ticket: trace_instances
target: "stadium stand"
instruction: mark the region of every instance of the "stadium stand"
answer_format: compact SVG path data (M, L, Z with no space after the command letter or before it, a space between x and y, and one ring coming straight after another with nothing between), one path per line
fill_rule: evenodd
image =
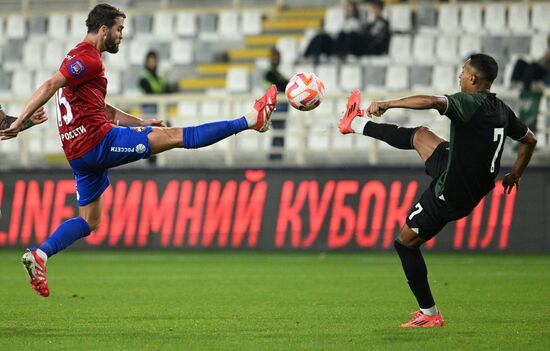
M366 143L352 138L342 139L333 133L337 116L343 109L346 94L355 89L366 89L368 98L404 95L414 92L451 93L457 90L457 78L463 59L470 53L482 51L495 56L502 67L494 89L513 103L518 93L507 78L517 57L532 59L543 55L550 30L550 2L471 2L433 3L419 2L388 5L384 11L393 31L388 56L351 58L344 62L327 57L317 66L301 61L303 49L313 34L322 29L329 33L338 33L345 18L338 1L297 1L293 7L277 8L277 1L256 1L254 6L231 7L232 1L214 7L210 1L188 1L185 10L170 1L161 1L160 6L152 7L150 1L122 1L122 7L130 4L123 43L118 55L105 55L110 100L138 114L143 97L139 95L137 82L146 52L152 49L159 53L161 71L180 87L183 94L150 98L165 115L161 116L179 124L202 122L243 110L263 87L261 73L267 65L270 48L276 46L281 52L281 71L288 76L300 70L315 71L328 88L328 95L320 108L309 114L292 111L276 116L288 121L286 130L278 132L285 136L285 161L289 163L315 162L315 154L323 150L334 150L333 157L318 157L324 162L347 162ZM0 100L11 113L17 113L22 103L43 80L56 70L64 54L84 36L87 1L75 1L67 8L54 3L48 12L40 11L40 1L26 1L28 8L22 12L15 2L0 3ZM230 164L244 160L265 163L271 142L247 136L228 140L209 151L202 151L205 162L220 161ZM60 153L53 123L34 129L22 142L32 141L26 152L32 152L33 161L43 165ZM537 124L546 135L538 140L541 147L548 147L548 102L550 98L546 93ZM447 122L430 113L419 119L445 134ZM20 149L19 142L0 143L1 155ZM371 149L360 162L382 161ZM175 152L167 154L184 163L192 158ZM251 150L258 147L266 153L256 157ZM312 3L319 6L305 9L299 6ZM419 122L412 117L405 120L412 125ZM397 120L402 121L403 116L388 116ZM53 107L49 106L50 114L55 117Z

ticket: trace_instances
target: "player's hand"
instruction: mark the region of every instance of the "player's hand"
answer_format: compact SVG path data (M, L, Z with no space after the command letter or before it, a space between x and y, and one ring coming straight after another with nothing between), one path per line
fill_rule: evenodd
M506 194L510 194L514 187L515 186L516 187L516 191L519 191L520 177L515 175L511 173L509 173L504 176L502 183L504 189L504 193Z
M141 126L145 126L162 127L166 127L166 125L163 120L149 119L151 120L144 120L141 122Z
M0 131L0 140L6 140L11 139L16 137L21 130L23 125L23 124L20 119L16 119L10 126L9 128Z
M42 107L36 111L31 117L30 120L34 123L32 124L37 125L43 123L48 120L48 117L46 111L44 107Z
M389 106L388 102L380 101L373 101L369 106L366 111L368 117L372 117L374 116L379 117L385 113L388 110Z

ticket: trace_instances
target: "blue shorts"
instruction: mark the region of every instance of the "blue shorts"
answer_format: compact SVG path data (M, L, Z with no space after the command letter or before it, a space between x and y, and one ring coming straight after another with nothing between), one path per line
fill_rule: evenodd
M144 158L148 158L150 154L150 148L147 136L153 129L149 126L147 127L115 127L108 132L102 142L81 157L70 161L69 162L75 176L77 201L79 206L84 206L92 202L101 196L110 183L108 176L108 169Z

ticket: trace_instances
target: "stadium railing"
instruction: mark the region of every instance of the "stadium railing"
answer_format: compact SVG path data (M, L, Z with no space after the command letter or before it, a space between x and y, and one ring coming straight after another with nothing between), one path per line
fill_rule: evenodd
M190 166L259 166L282 165L420 164L416 157L409 153L393 149L385 144L359 135L341 136L337 130L338 120L345 108L347 95L331 94L326 96L319 108L310 112L300 112L290 107L288 112L275 112L273 119L286 121L286 128L272 130L264 134L247 131L207 148L190 151L172 150L159 156L157 165L167 167ZM214 96L203 94L179 94L175 95L126 97L108 97L107 102L129 111L144 104L155 104L159 110L155 117L167 121L173 126L186 126L222 119L235 118L250 110L255 97L251 95L232 95ZM51 118L48 122L24 132L16 139L0 142L1 168L44 167L66 165L57 133L55 105L53 98L46 107ZM433 111L390 110L380 121L408 126L426 125L444 138L448 138L449 121ZM550 153L550 90L544 95L537 121L538 150L533 161L540 164L547 164ZM364 98L373 99L386 99L412 94L408 92L368 93ZM22 107L25 101L20 99L3 99L1 103L7 105L9 113L16 114ZM509 143L503 154L503 165L510 165L516 157L513 145ZM499 96L505 100L518 99L513 95L500 92ZM273 154L281 155L282 160L273 161ZM280 101L285 101L284 97L280 95ZM362 105L369 104L365 99Z

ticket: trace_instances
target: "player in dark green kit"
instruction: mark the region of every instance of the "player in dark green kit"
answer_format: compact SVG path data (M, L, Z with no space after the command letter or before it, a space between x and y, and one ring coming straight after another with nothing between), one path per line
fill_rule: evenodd
M413 313L412 319L401 327L435 327L444 325L443 317L436 306L428 283L426 266L419 247L434 236L448 223L466 216L472 211L482 198L494 188L496 177L499 171L504 142L507 136L519 142L518 155L510 173L505 175L502 182L505 192L509 194L514 186L518 189L521 176L528 164L537 142L533 133L515 115L513 111L489 90L498 72L498 65L492 57L482 54L474 54L465 62L459 78L461 91L453 95L437 96L418 95L390 101L375 101L365 110L360 109L360 91L353 92L348 102L347 110L339 125L342 134L357 133L379 139L399 149L415 149L425 163L426 173L432 177L433 181L410 211L403 227L394 244L396 250L400 257L408 283L421 309ZM451 120L450 142L445 141L426 127L405 128L390 124L376 123L361 116L380 116L390 108L434 109Z

